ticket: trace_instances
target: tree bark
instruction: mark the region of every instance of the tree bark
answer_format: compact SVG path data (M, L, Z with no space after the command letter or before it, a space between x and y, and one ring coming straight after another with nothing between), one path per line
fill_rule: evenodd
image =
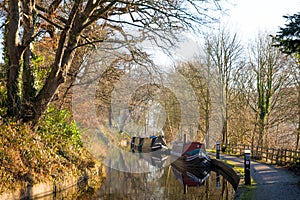
M48 77L44 86L35 99L34 106L34 112L33 116L29 120L34 122L34 125L40 119L46 110L52 99L59 88L59 87L65 80L64 74L68 74L69 65L72 60L73 56L73 52L71 51L65 51L62 64L61 63L61 68L60 66L56 66L53 68L57 68L59 69L56 74L52 73L51 72L49 77Z
M79 36L82 30L78 29L79 25L78 24L82 23L82 20L75 21L79 18L79 6L80 0L77 0L73 6L67 22L66 23L65 27L60 36L58 47L55 58L54 62L51 67L51 71L47 78L45 83L43 87L39 93L36 97L34 101L34 108L32 117L27 119L29 121L33 121L33 124L36 124L43 115L59 87L64 81L65 77L64 76L68 74L68 71L73 58L75 52L74 50L79 40Z
M20 108L19 89L19 85L18 78L20 71L20 48L18 45L18 32L20 24L20 20L19 1L17 0L9 0L9 15L8 19L9 19L7 27L8 34L6 35L7 59L8 57L7 86L7 107L8 109L6 114L10 117L18 117L20 114Z
M34 11L33 6L34 8L34 1L30 0L24 0L23 3L23 10L24 14L23 21L23 35L22 44L24 45L25 49L23 55L23 72L22 77L23 83L22 94L21 115L22 117L25 121L33 115L33 100L36 94L36 90L34 87L34 79L33 70L34 72L32 61L32 51L30 43L31 43L34 33L34 18L33 20Z

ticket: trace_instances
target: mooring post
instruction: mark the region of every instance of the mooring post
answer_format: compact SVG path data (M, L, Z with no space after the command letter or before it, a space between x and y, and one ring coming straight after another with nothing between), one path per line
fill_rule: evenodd
M249 149L245 149L244 154L244 165L245 181L245 185L251 185L250 167L250 158L251 150Z
M216 142L216 159L220 159L220 143L218 142Z
M219 191L220 187L220 173L217 172L216 175L216 187Z
M131 150L134 154L135 150L135 143L136 137L132 137L131 144Z
M187 184L184 184L184 194L188 193L187 192Z

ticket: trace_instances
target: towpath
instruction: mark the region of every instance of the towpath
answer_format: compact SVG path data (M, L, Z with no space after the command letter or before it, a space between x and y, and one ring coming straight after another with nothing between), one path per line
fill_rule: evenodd
M254 183L250 186L245 186L241 184L237 191L235 199L256 200L271 200L275 199L288 200L300 200L300 176L298 176L293 172L285 168L253 161L251 161L251 171L250 173ZM242 157L236 157L222 154L220 159L232 161L235 165L240 167L244 167L244 161Z

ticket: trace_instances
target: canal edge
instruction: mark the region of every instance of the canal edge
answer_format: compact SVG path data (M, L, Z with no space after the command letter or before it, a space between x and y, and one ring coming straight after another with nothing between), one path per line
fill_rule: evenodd
M89 180L94 178L95 177L103 177L104 170L104 166L101 164L97 164L92 168L86 168L86 169L83 175L78 176L72 175L70 178L70 175L66 175L59 178L55 178L55 176L52 181L43 182L32 185L29 183L25 183L24 186L13 191L6 191L1 194L0 195L0 200L5 200L26 199L39 198L54 194L73 187L79 188L82 187L82 184L88 183Z
M225 163L226 163L226 165L230 166L240 178L238 186L235 192L234 198L232 199L237 200L242 200L253 199L253 189L255 186L256 185L251 176L251 180L252 184L248 186L249 185L245 185L244 175L241 169L242 168L244 167L243 163L226 159L225 157L228 156L237 157L227 154L221 154L220 159L217 160L219 160ZM216 159L216 157L215 152L209 152L209 154L212 158Z

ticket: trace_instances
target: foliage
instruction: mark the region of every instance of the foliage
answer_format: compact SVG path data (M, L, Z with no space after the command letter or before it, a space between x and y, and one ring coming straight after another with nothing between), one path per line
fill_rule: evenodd
M300 13L295 13L297 14L283 16L287 21L287 23L284 28L280 27L280 31L278 32L276 36L272 36L275 43L275 46L279 47L282 52L289 54L296 53L300 54Z
M40 55L35 55L32 57L32 61L34 70L35 81L34 85L36 90L39 91L42 87L46 78L48 73L48 69L41 67L45 62L44 57Z
M57 140L59 140L63 145L63 142L66 146L67 144L71 144L76 147L82 147L81 136L80 138L80 133L75 123L75 122L70 121L71 119L71 115L69 111L67 110L58 110L52 106L50 108L49 106L47 113L39 123L38 126L38 133L41 137L44 140L48 142L48 144L51 148L55 148L54 144L55 145L57 145Z
M274 46L278 47L283 53L289 54L293 54L293 55L297 60L297 66L294 70L293 68L294 73L293 75L297 84L297 89L299 92L300 84L299 78L300 62L300 12L297 13L293 15L282 16L288 21L284 28L280 27L280 31L279 31L276 36L272 36L274 44ZM300 94L298 91L298 100L297 104L298 104L297 108L298 116L297 115L298 121L298 127L296 131L297 132L296 141L296 147L297 151L299 149L300 133L300 100Z
M32 130L32 126L20 122L16 122L6 119L6 122L0 120L0 193L1 193L9 189L16 189L25 183L32 184L43 181L52 180L52 176L61 177L64 175L82 175L87 168L94 167L95 161L91 155L83 148L80 139L80 134L74 122L69 122L70 118L70 114L66 111L58 111L51 107L43 119L39 123L36 131Z

